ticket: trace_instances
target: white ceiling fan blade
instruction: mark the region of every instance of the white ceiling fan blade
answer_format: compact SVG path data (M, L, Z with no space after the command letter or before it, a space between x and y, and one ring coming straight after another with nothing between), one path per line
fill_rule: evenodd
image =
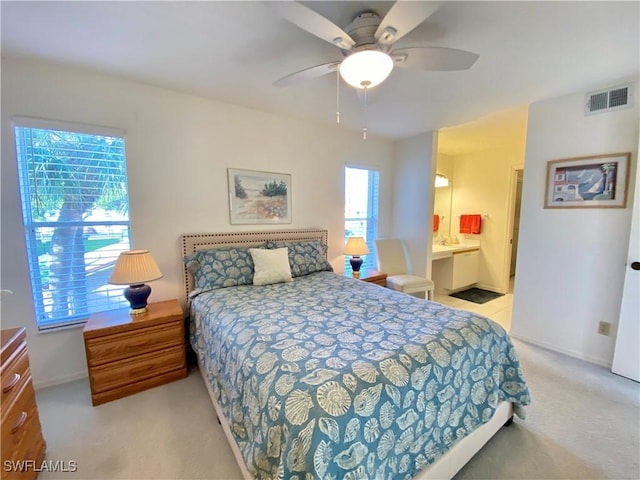
M375 36L377 42L382 45L391 45L418 26L430 16L441 6L441 2L409 1L402 1L398 0L392 7L383 19L376 31Z
M480 55L470 52L457 49L441 47L409 47L394 50L390 54L393 60L395 66L405 68L412 68L437 71L445 71L466 70L472 67Z
M341 62L340 61L336 61L307 68L297 72L290 74L275 81L273 86L280 87L287 87L294 84L314 79L336 71Z
M355 44L354 40L345 32L340 28L329 20L311 9L295 1L277 1L268 3L280 16L304 30L340 48L348 50Z

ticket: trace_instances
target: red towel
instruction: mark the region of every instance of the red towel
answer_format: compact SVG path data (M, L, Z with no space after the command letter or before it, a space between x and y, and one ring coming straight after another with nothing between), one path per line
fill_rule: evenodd
M475 234L479 234L481 231L481 214L474 214L472 215L460 215L460 233Z
M439 215L435 214L434 213L433 220L433 232L437 232L439 228Z

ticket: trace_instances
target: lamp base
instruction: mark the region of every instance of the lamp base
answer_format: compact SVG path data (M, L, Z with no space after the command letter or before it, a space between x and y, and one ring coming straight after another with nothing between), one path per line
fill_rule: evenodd
M352 276L355 278L360 278L360 269L363 262L362 258L359 256L352 256L350 260L350 262L352 269Z
M132 285L125 289L124 294L125 298L129 301L131 310L130 313L134 315L145 313L147 310L147 300L151 292L151 286L144 284L139 284L137 285Z

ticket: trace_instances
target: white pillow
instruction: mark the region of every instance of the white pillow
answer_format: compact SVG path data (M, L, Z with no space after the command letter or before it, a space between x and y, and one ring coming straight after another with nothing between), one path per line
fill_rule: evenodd
M288 247L274 249L248 249L251 255L254 263L254 268L253 285L265 285L292 281L291 271L288 258Z

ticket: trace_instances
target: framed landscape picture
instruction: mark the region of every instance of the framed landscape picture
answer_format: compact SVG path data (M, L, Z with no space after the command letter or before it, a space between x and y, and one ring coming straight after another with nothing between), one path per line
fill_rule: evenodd
M285 174L237 169L228 169L228 182L230 206L230 224L280 224L291 223L291 174Z
M547 162L547 168L545 208L624 208L626 204L629 170L630 152L610 154L557 160Z

